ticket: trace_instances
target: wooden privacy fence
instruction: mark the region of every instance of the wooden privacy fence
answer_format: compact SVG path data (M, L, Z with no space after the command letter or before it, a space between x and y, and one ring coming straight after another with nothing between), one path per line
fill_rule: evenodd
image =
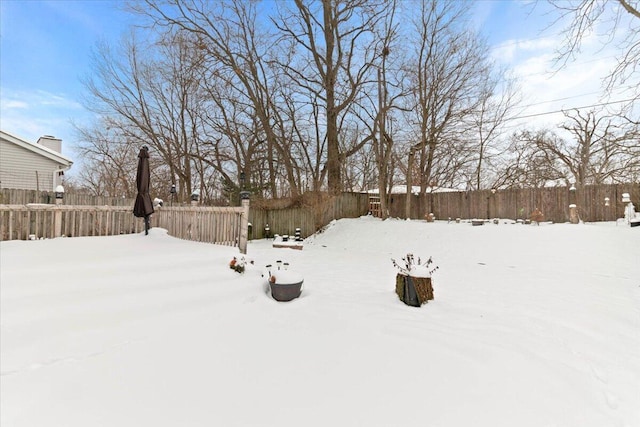
M628 192L637 208L640 203L640 183L598 185L578 187L574 192L566 187L497 190L493 192L489 190L434 193L421 196L412 195L410 218L423 219L426 213L434 213L437 219L458 218L496 218L527 219L534 209L538 208L543 212L546 221L565 222L569 220L569 205L575 202L581 220L589 222L602 221L613 221L624 216L624 206L621 195ZM405 202L406 194L393 194L390 199L389 212L392 217L406 217ZM609 198L608 207L604 198Z
M36 204L24 205L0 205L0 240L22 240L59 237L104 236L144 232L143 220L133 216L131 206L79 206ZM245 208L239 207L167 207L156 210L152 217L152 226L166 229L169 235L179 238L203 242L242 247L243 239L246 243L246 232L242 234L242 223L247 217Z
M423 196L412 196L410 218L423 219L425 214L433 212L437 219L458 218L528 218L535 208L540 208L546 219L555 222L566 222L569 218L569 205L574 198L581 220L586 221L613 221L624 216L623 193L629 193L636 207L640 206L640 183L586 186L577 189L574 195L567 187L498 190L494 193L488 190L465 192L434 193ZM280 209L252 208L244 218L242 207L209 207L187 206L159 208L152 217L152 226L167 229L170 235L184 239L228 245L237 245L244 241L247 231L240 221L247 220L252 224L250 238L264 238L264 227L268 224L272 233L293 235L299 227L304 238L313 234L334 219L356 217L367 214L369 197L366 193L344 193L337 196L321 195L301 207ZM133 201L129 200L125 206L61 205L15 202L16 198L45 197L32 191L2 189L2 200L11 200L9 204L0 204L0 240L7 240L63 236L102 236L143 232L143 222L132 214ZM392 217L405 217L405 194L394 194L390 196L389 211ZM609 197L609 206L604 202ZM69 201L65 194L65 204Z
M159 209L152 215L152 226L167 229L169 235L182 239L232 246L242 246L240 241L242 233L243 214L246 218L244 207L193 207L163 207Z
M361 193L345 193L337 196L324 195L307 206L295 208L271 209L251 208L248 214L243 216L244 207L202 207L198 206L164 207L157 209L151 218L151 226L167 229L169 235L183 239L227 245L238 245L247 238L247 227L242 227L242 220L252 223L250 238L264 238L264 226L269 225L272 233L287 234L294 234L297 227L305 237L314 233L332 220L347 217L356 217L366 214L368 209L368 195ZM102 236L143 232L144 228L142 220L134 217L132 213L133 200L126 206L111 206L32 204L10 204L0 205L0 240L28 239L31 234L38 238L50 238L58 236Z
M79 206L36 204L28 204L24 205L0 205L0 240L26 240L30 238L51 238L63 236L73 237L88 236L101 236L136 233L144 230L142 222L133 216L131 207L105 206Z
M294 235L296 228L300 228L303 237L310 236L333 220L343 218L353 218L368 214L368 195L364 193L343 193L336 196L323 195L314 202L306 206L293 208L271 209L256 208L252 207L249 212L249 221L252 226L250 239L265 238L264 229L268 223L272 234L283 234Z
M0 191L0 204L11 204L15 205L20 204L34 204L32 203L53 204L55 201L55 194L52 192L31 190L2 188ZM79 194L66 192L64 196L64 205L83 205L100 206L105 205L112 206L133 207L135 199L129 198L98 196Z

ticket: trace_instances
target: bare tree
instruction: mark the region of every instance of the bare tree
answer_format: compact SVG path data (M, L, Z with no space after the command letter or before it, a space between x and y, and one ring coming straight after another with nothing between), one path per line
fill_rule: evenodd
M403 68L403 57L397 30L398 25L396 13L397 5L395 1L390 1L376 38L382 41L376 60L376 79L365 86L367 90L362 91L362 95L358 97L352 110L354 115L358 117L362 125L358 134L354 139L361 138L366 142L375 165L374 173L377 177L376 185L380 196L380 210L384 218L388 212L388 189L392 187L396 163L394 156L395 151L393 122L395 121L394 112L400 109L399 101L406 95L403 86L405 75Z
M79 189L96 196L119 197L134 197L136 193L135 180L136 169L137 165L135 161L138 151L135 145L126 143L118 130L109 126L108 120L104 119L89 127L75 126L76 132L83 143L78 146L79 153L83 159L83 166L79 173Z
M497 163L501 126L513 101L513 92L501 87L485 42L468 27L468 7L463 3L426 0L411 3L412 26L396 26L396 5L402 8L405 3L388 0L298 0L277 3L277 10L263 3L240 0L140 0L131 4L133 11L148 19L146 44L134 39L124 42L121 55L105 46L97 51L95 74L86 82L91 94L88 106L107 118L123 144L151 146L162 160L154 173L165 183L177 182L183 198L196 188L213 199L222 188L226 195L239 190L240 175L247 177L247 186L266 197L296 196L307 189L338 191L372 185L375 181L382 194L404 174L408 187L415 178L424 194L430 185L456 186L464 182L478 189L490 182L486 172ZM87 134L85 139L99 151L100 131L92 138ZM630 164L617 154L615 164ZM544 152L560 161L550 147Z
M636 99L640 96L636 86L639 82L631 77L638 76L638 65L640 61L640 5L637 1L627 0L548 0L560 13L556 22L569 22L562 31L565 41L558 50L558 58L563 65L568 61L573 59L581 49L583 39L599 25L598 32L605 45L614 41L620 50L617 66L610 73L607 79L607 89L611 90L617 85L623 85L629 82ZM616 35L621 35L621 40L616 39Z
M470 145L471 163L475 164L474 171L474 185L476 189L486 188L488 178L484 172L496 157L502 154L504 150L500 146L503 126L519 101L518 92L514 81L506 78L504 73L492 75L486 74L477 111L472 115L469 133L469 137L472 141Z
M525 130L516 133L511 136L509 144L504 154L497 159L497 171L493 188L539 188L544 186L548 183L560 181L568 183L569 181L560 161L550 152L538 149L540 145L558 143L558 136L547 130L543 130L535 132Z
M373 65L379 40L372 40L373 31L376 27L383 13L379 3L369 0L323 0L319 2L303 0L293 0L294 10L281 9L279 19L274 22L277 27L291 42L291 49L302 51L303 59L291 65L284 64L287 72L302 90L313 93L314 98L323 103L324 128L321 137L326 139L326 163L328 188L332 192L340 192L343 188L341 164L349 155L353 155L365 143L361 140L356 147L350 147L341 150L339 135L341 130L340 123L364 85ZM322 8L316 11L318 5Z
M378 133L374 132L374 149L378 175L378 184L380 199L380 207L383 217L387 217L388 213L387 202L387 187L393 188L394 163L394 140L393 129L390 128L393 122L392 110L398 108L398 101L406 95L401 86L405 74L399 72L402 68L402 63L398 56L391 58L391 62L399 63L401 67L396 66L394 82L389 81L387 62L390 57L391 49L395 49L395 45L398 41L396 14L396 2L392 1L386 17L382 37L384 41L380 55L380 64L377 71L378 92L378 101L377 116L375 122L378 128ZM390 85L394 87L395 91L388 90Z
M168 169L167 178L172 183L178 178L180 194L190 195L192 182L190 153L199 133L198 105L192 97L196 85L194 61L197 61L197 55L193 55L189 42L183 38L162 39L143 45L132 33L116 51L106 44L99 45L94 53L94 73L83 81L89 93L84 103L88 109L101 115L112 130L116 129L121 142L138 147L148 145L162 161L161 166ZM100 141L100 134L91 139L89 132L83 132L85 142L90 145ZM130 161L135 164L135 155Z
M284 136L288 133L283 125L284 121L278 110L276 101L279 97L276 91L278 73L267 65L273 63L271 59L277 50L272 35L258 27L258 14L255 2L247 2L239 0L231 0L220 2L204 2L192 0L146 0L133 4L132 10L150 19L153 27L165 28L169 30L189 33L198 40L198 45L207 61L206 68L211 72L204 78L230 86L234 92L233 102L238 102L248 108L247 113L255 116L259 138L265 138L267 151L267 160L271 195L275 197L278 193L276 184L278 180L276 162L284 165L284 173L292 192L297 193L299 186L296 180L296 166L289 155L289 147ZM237 173L244 172L249 176L251 171L246 171L248 164L241 164Z
M562 138L556 133L548 131L540 131L535 133L524 131L515 136L509 149L510 157L499 178L498 186L516 186L527 185L540 186L549 181L561 181L579 186L594 184L625 182L634 181L640 174L640 133L637 125L593 111L584 112L577 110L565 112L567 120L560 126L572 139Z
M576 185L593 184L601 184L623 176L633 170L637 171L640 164L640 144L638 127L626 123L593 110L586 112L575 110L564 113L567 121L559 127L570 133L574 138L574 144L542 144L539 148L549 151L558 157L571 173Z
M419 169L421 191L423 195L429 186L445 180L452 180L451 174L459 165L459 160L467 149L468 140L464 137L466 121L477 111L483 98L486 79L491 70L487 45L474 33L465 28L468 10L466 4L454 2L439 2L435 0L425 0L420 3L420 9L414 12L412 46L415 46L415 63L413 67L414 106L410 110L414 112L415 135L417 141L414 145L416 165Z

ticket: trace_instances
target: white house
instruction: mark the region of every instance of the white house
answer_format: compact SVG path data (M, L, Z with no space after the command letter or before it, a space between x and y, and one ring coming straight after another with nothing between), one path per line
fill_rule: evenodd
M40 138L35 144L24 140L8 133L0 130L0 188L23 189L45 191L54 191L57 185L61 185L64 172L70 169L74 162L61 154L62 141L52 136L46 135Z

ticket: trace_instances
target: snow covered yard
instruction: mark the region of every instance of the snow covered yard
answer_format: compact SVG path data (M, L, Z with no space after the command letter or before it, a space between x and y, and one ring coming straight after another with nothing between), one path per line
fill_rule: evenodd
M502 426L637 427L640 420L640 230L611 224L471 225L361 218L336 221L326 231L304 241L304 251L271 248L271 240L249 242L248 258L255 261L242 276L227 267L238 249L178 240L159 228L140 235L4 242L0 243L0 337L1 343L0 426L42 426ZM396 271L390 261L408 254L433 258L439 269L434 276L435 299L418 309L404 305L394 293ZM268 295L262 266L281 259L306 278L301 298L279 303Z

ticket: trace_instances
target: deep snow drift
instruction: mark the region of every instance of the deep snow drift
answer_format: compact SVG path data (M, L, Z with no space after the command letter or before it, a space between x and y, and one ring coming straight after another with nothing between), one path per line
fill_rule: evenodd
M1 358L0 421L1 426L385 426L594 426L640 426L640 230L614 224L472 225L360 218L336 221L325 231L304 241L304 250L274 249L267 240L249 242L247 258L256 262L241 275L228 268L238 249L178 240L159 228L140 235L1 242L0 246L0 354ZM396 271L391 261L410 253L433 260L439 268L434 275L435 300L417 309L402 304L394 293ZM282 259L305 278L302 296L290 302L280 303L268 296L263 266Z

